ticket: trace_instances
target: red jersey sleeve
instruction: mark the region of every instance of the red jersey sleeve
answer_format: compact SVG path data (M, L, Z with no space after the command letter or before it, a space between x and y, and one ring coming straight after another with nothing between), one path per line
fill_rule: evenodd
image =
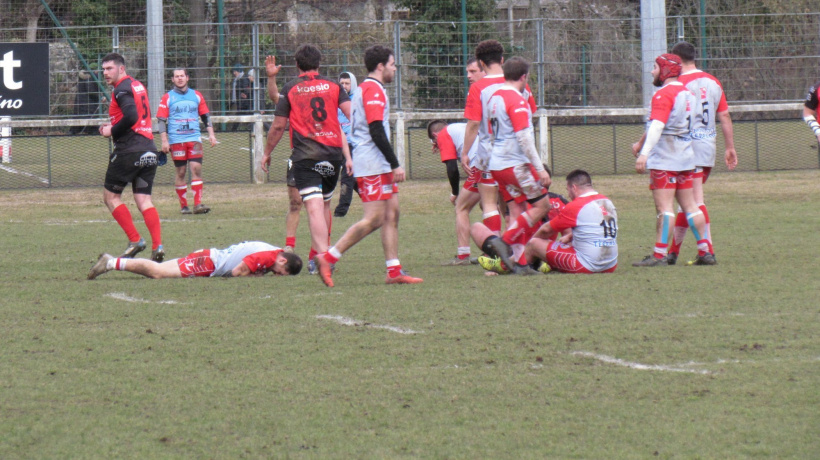
M385 96L379 85L375 84L367 85L362 90L362 96L366 120L368 124L369 124L375 121L383 121L386 102L385 101Z
M505 103L507 107L506 109L515 133L530 127L531 112L525 99L516 95L511 97L505 97Z
M277 257L282 250L274 250L272 251L262 251L251 254L243 258L243 263L245 263L253 274L257 274L259 273L264 274L272 268L276 261Z
M666 124L671 113L674 103L674 98L668 93L660 89L652 99L650 116L650 120L657 120Z
M454 160L458 159L458 153L452 137L446 128L440 131L437 136L436 142L440 152L441 161L445 162L449 160Z
M464 113L464 118L474 121L481 121L483 116L483 112L480 95L481 91L477 84L472 84L470 87L467 98Z
M203 115L209 113L209 110L204 97L203 96L199 91L194 90L196 95L197 96L199 100L198 109L198 113L199 115Z
M165 93L162 97L159 104L156 116L159 119L167 119L169 116L169 110L168 105L169 97L169 93Z
M526 88L527 93L528 91L529 97L527 101L530 107L530 109L533 114L536 112L537 108L536 102L534 98L533 93L528 84L527 83Z
M720 100L718 104L717 112L719 113L723 112L728 111L728 104L725 95L725 93L721 92L721 96Z
M562 232L567 229L570 229L576 226L577 219L577 215L582 206L578 206L578 200L575 200L567 205L562 209L560 211L556 217L549 221L549 223L552 229L557 232Z

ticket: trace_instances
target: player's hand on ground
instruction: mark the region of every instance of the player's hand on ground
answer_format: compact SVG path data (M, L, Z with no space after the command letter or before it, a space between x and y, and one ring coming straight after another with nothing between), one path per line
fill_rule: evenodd
M729 149L726 149L725 156L725 161L727 166L730 171L735 169L738 163L738 160L736 150L733 148ZM818 142L820 142L820 136L818 136Z
M393 169L393 176L394 182L398 183L400 182L404 182L406 178L404 169L402 167L398 167L398 168Z
M110 137L111 135L111 131L112 125L110 124L105 124L100 126L99 131L100 134L105 137Z
M646 172L646 165L648 156L646 155L639 155L636 161L636 171L637 173L642 174Z
M275 56L268 55L266 58L265 63L266 74L268 78L272 78L277 75L282 65L276 65L276 60Z
M261 169L266 173L268 173L271 160L271 158L270 154L264 154L261 161Z

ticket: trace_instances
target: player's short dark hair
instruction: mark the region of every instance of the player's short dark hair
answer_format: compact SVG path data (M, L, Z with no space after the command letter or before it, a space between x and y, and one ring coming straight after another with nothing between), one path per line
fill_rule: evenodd
M320 65L322 57L321 51L316 46L309 44L303 44L298 47L295 53L296 64L299 70L304 71L309 71L318 69Z
M365 49L365 67L368 72L373 72L377 67L380 64L386 65L393 53L391 49L381 45L375 45Z
M478 61L476 57L470 57L467 61L465 65L465 67L469 66L474 63L477 63Z
M287 270L289 275L298 275L302 269L303 263L301 258L297 255L293 253L282 252L279 254L287 260L285 267Z
M125 59L121 54L112 52L108 54L103 57L101 62L105 63L106 62L114 62L115 65L120 66L125 66Z
M182 71L187 77L188 75L187 69L181 67L177 67L177 68L172 69L172 76L177 71Z
M682 41L675 44L672 49L672 53L680 57L683 62L694 62L696 54L696 50L694 46L690 42Z
M435 131L439 131L446 128L447 124L444 120L437 119L432 121L428 124L427 129L428 136L431 140L435 140L436 136L433 134Z
M592 187L592 182L591 177L585 170L577 169L570 172L566 177L567 183L573 184L577 186L585 186Z
M343 79L347 79L352 80L351 74L348 72L342 72L339 77L339 80Z
M476 46L475 55L477 59L487 65L495 63L501 63L503 57L504 49L500 42L493 40L486 40L481 42Z
M502 67L505 80L512 81L516 81L529 72L529 65L528 61L521 57L516 56L505 61Z

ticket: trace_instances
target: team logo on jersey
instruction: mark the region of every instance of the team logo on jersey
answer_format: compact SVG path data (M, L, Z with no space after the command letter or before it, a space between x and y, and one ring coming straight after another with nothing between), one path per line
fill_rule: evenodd
M700 88L701 95L701 99L706 99L707 97L707 89L705 88Z

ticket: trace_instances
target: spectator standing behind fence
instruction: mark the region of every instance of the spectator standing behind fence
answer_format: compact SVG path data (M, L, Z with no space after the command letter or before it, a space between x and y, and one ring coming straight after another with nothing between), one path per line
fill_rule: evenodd
M344 217L347 213L352 202L352 198L353 192L356 186L356 180L353 174L348 174L347 169L342 169L340 181L341 186L339 202L334 212L334 217ZM339 84L347 93L352 100L358 85L355 75L350 72L342 72L339 77ZM356 141L351 138L351 122L339 108L338 116L341 127L346 136L351 154L356 146Z
M692 144L695 155L695 173L693 177L693 190L696 203L705 216L705 237L712 243L710 219L705 203L704 194L704 186L714 166L716 158L716 123L719 119L724 139L725 150L724 161L730 171L737 166L738 161L734 143L732 122L727 103L720 81L713 76L697 68L694 61L696 48L688 42L679 42L672 48L672 53L679 56L682 62L682 72L678 80L695 94L696 100L692 125ZM685 213L678 207L672 242L668 255L668 264L675 264L677 260L683 240L689 227Z
M252 99L251 96L251 86L249 78L245 74L242 66L238 63L233 66L232 71L234 78L231 85L231 105L233 108L233 115L239 116L249 114L251 110ZM230 130L236 132L239 126L239 122L234 122Z
M99 131L102 136L113 139L114 149L110 156L104 183L104 202L129 239L129 245L120 257L132 258L147 247L145 241L140 235L135 226L129 209L121 200L121 195L126 185L131 184L134 199L152 238L152 261L163 262L164 252L161 239L161 225L158 213L152 202L151 194L158 161L152 132L150 107L146 88L138 81L127 75L124 58L120 54L110 53L102 59L104 77L107 83L114 87L109 108L110 122L100 126Z
M78 75L78 81L75 102L75 115L79 118L91 118L96 111L99 105L99 94L97 89L97 85L91 73L86 70L81 70ZM75 126L70 129L70 134L83 134L94 131L88 126Z
M210 207L201 203L203 190L202 169L203 147L201 140L200 118L205 125L211 147L215 146L217 142L209 115L209 110L202 93L188 87L189 76L184 68L173 69L172 80L174 88L162 97L157 113L161 138L162 152L171 154L175 167L175 189L179 199L182 214L203 214L210 211ZM186 174L190 166L191 188L194 193L194 206L193 211L188 207Z

